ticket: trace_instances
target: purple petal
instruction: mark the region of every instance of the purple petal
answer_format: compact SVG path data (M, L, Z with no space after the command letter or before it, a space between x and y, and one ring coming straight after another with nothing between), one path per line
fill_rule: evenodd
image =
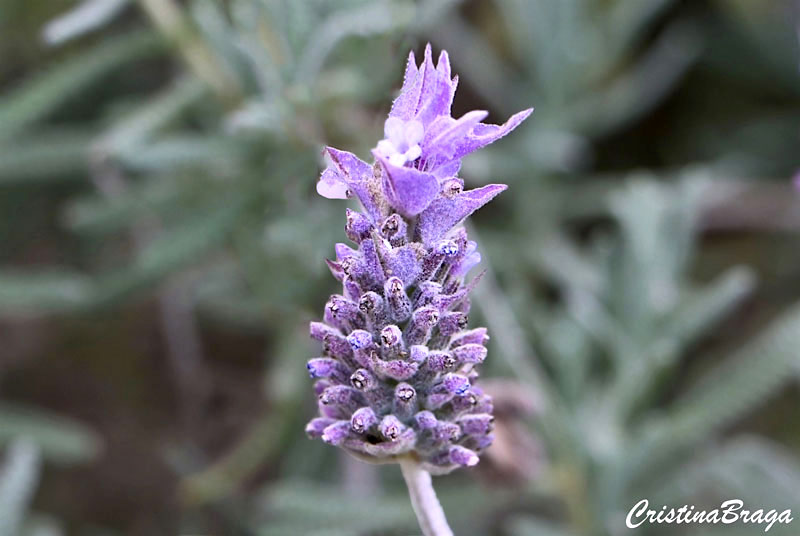
M422 83L422 78L416 64L415 54L411 51L408 58L403 85L399 95L394 101L389 115L392 117L399 117L404 120L411 119L415 114L415 109L416 105L419 100L419 94Z
M375 193L378 189L371 186L377 181L374 176L372 166L361 160L353 154L330 147L326 147L325 152L331 160L331 166L321 175L324 179L329 173L334 173L337 179L345 184L359 199L364 208L375 221L379 221L381 217L380 202Z
M440 191L439 181L434 175L408 167L400 167L390 164L388 160L373 152L385 170L384 179L384 188L391 206L403 215L409 217L415 216L421 212L427 207Z
M322 196L329 199L346 199L350 197L350 191L346 183L339 178L339 174L335 171L327 167L323 172L316 186L317 193Z
M428 166L432 157L440 157L443 162L451 160L459 146L464 143L468 135L489 113L485 111L476 110L467 113L457 120L447 116L441 116L434 122L426 132L422 147Z
M491 184L480 188L463 192L452 197L439 196L420 214L418 231L424 244L429 244L439 239L450 229L506 189L507 185L497 184Z
M514 114L507 122L502 125L477 124L457 148L454 154L454 158L460 158L501 138L513 130L532 113L533 109L531 108Z
M405 121L416 119L422 122L426 126L438 116L450 114L450 109L457 84L457 77L451 80L449 58L445 50L440 54L437 67L433 66L431 46L427 44L424 57L421 65L417 68L413 51L409 56L404 82L400 94L393 103L390 116L400 118Z
M433 165L432 167L428 167L429 172L433 174L440 180L440 182L453 177L457 174L461 166L461 159L456 159L445 163Z

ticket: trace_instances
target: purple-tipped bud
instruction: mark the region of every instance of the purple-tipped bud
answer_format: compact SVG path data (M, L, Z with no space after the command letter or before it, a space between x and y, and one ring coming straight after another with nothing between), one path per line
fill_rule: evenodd
M377 346L373 341L372 333L364 330L354 330L348 335L347 340L351 347L355 361L363 367L369 367L370 357L374 352Z
M351 347L354 351L359 350L368 349L374 346L372 335L368 331L362 330L355 330L347 336L347 340Z
M477 436L489 434L493 429L494 417L489 414L471 414L460 417L457 422L463 432L468 435L475 435Z
M369 371L363 368L355 371L350 377L350 384L359 391L370 391L376 389L378 386L378 379Z
M451 462L458 465L470 467L478 464L479 458L476 453L468 449L454 444L449 451L449 458Z
M348 386L340 385L333 385L324 390L319 397L319 401L326 406L337 406L350 413L365 402L363 396L356 390Z
M438 308L437 300L442 291L442 286L440 283L432 281L424 281L419 286L418 290L415 294L414 299L414 307L419 308L430 305Z
M342 444L347 438L350 433L350 422L345 420L339 420L330 425L325 428L320 438L327 443L338 446Z
M407 225L404 219L400 215L395 213L386 218L380 228L380 232L383 237L388 240L393 247L398 247L404 245L406 241Z
M483 450L489 447L494 442L495 436L491 433L486 435L478 437L473 438L474 442L474 448L479 451Z
M361 434L365 433L378 424L378 418L371 407L362 407L354 412L350 420L351 428L354 432Z
M479 397L474 392L468 391L460 395L455 396L451 401L451 409L453 414L460 414L467 411L471 411L475 409L479 402Z
M324 318L326 323L334 325L342 329L348 329L350 324L358 321L360 312L356 303L348 300L343 296L337 295L333 295L326 305Z
M314 392L317 397L322 394L322 392L333 384L330 380L325 379L321 379L314 383Z
M449 312L442 315L439 325L439 331L444 336L450 336L455 334L462 330L468 324L468 316L461 312Z
M435 427L433 436L436 443L446 443L456 441L462 437L462 430L457 424L446 421L439 421Z
M427 306L414 311L411 320L407 329L406 339L407 343L413 345L424 344L429 340L431 333L431 329L438 324L440 316L437 309L431 306Z
M406 293L402 280L397 277L390 277L384 286L384 291L389 307L390 316L394 321L399 322L407 320L412 311L411 301Z
M335 359L322 357L309 360L307 366L310 378L331 378L340 383L347 383L349 376L349 370L347 366Z
M321 322L311 322L309 326L310 328L310 334L312 338L320 342L324 342L328 336L338 336L344 338L344 336L340 333L338 329L333 328Z
M344 292L346 299L350 301L360 305L359 302L361 297L362 291L360 286L355 280L352 276L346 275L343 280L343 284ZM357 309L361 310L360 306Z
M489 339L486 328L475 328L475 329L464 331L453 337L451 344L453 346L472 344L484 345Z
M363 255L363 263L358 266L359 276L359 282L363 288L370 290L376 290L382 287L385 280L385 274L373 240L367 239L361 243L360 249Z
M383 298L376 292L370 291L363 294L358 301L358 306L360 311L366 320L366 325L367 329L374 330L384 325L388 322L388 311Z
M422 260L421 265L421 272L419 278L422 280L427 280L433 278L439 270L445 258L445 253L433 249L427 253Z
M345 232L348 238L354 242L359 244L365 239L369 238L371 232L373 227L368 218L362 214L346 208L346 219Z
M427 369L436 373L448 372L454 370L457 364L457 360L451 353L442 351L436 351L430 353L427 360Z
M410 385L406 383L401 383L396 386L394 393L393 412L399 418L403 420L407 420L417 411L417 399L416 390Z
M403 345L402 332L398 326L394 325L389 325L381 330L380 337L382 345L386 347L395 347L400 345L401 349Z
M470 382L467 377L452 373L448 373L443 377L439 385L444 391L457 395L461 395L467 392L470 387Z
M487 354L487 350L484 346L477 344L468 344L460 346L453 349L452 353L458 361L460 363L468 363L475 364L482 363L485 359Z
M399 381L409 380L416 374L419 369L419 365L415 362L400 360L391 360L387 361L377 358L371 361L371 365L373 370L379 377L388 378Z
M438 423L436 416L431 411L423 410L414 415L414 422L416 426L419 430L427 430L432 429L436 427Z
M422 345L415 345L410 347L409 352L409 357L410 361L416 363L420 365L425 362L429 354L429 350L426 346Z
M325 353L335 358L347 361L351 360L352 352L351 348L344 335L337 329L331 327L319 322L311 322L310 327L311 337L322 342Z
M322 437L324 429L336 421L334 419L318 417L311 420L306 426L305 430L308 437L314 439Z
M398 418L393 415L386 415L381 421L379 425L379 432L384 438L390 441L396 441L401 435L406 428Z

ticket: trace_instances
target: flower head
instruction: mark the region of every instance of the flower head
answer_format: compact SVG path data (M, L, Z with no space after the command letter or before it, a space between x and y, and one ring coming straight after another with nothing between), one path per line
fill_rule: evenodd
M384 137L373 150L373 166L352 154L329 147L324 151L329 162L316 187L320 194L329 198L358 197L364 212L347 210L345 233L358 249L337 243L335 260L327 261L332 273L343 285L343 293L332 296L325 307L323 322L311 323L311 336L322 343L323 355L310 360L307 367L319 399L319 416L307 425L307 434L377 462L410 455L418 459L433 473L445 473L459 466L475 466L480 452L492 443L492 402L475 383L478 376L475 367L486 359L486 329L467 330L469 293L480 277L465 284L465 274L481 260L476 245L458 224L507 188L503 184L493 184L467 191L457 174L464 156L508 134L532 112L528 109L513 116L502 126L481 123L488 113L474 110L455 120L450 114L458 77L451 77L448 55L443 51L434 67L429 45L419 67L410 53L403 86L384 125Z

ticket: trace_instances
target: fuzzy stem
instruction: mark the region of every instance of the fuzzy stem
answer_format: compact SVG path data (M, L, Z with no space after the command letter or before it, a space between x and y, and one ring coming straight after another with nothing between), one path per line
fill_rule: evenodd
M415 459L407 458L400 461L401 470L409 491L411 502L424 536L454 536L448 524L443 510L436 496L432 483L431 475L421 467Z

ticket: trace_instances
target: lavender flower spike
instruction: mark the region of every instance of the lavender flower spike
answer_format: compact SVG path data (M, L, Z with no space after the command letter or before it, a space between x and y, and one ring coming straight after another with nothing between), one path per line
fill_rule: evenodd
M475 386L476 368L486 357L484 328L465 331L470 304L468 294L478 279L465 283L467 271L481 260L478 251L460 223L507 188L503 183L465 191L463 180L456 176L464 156L508 134L531 113L531 109L517 113L501 126L482 123L488 113L474 110L457 119L450 115L458 77L451 77L448 55L443 50L435 66L429 44L420 66L410 53L401 93L394 102L384 126L384 138L373 148L374 164L368 164L351 153L328 147L324 152L329 162L316 188L319 194L330 199L358 197L363 212L347 211L345 233L357 249L336 244L336 260L327 262L334 276L343 283L343 292L330 297L321 322L311 323L312 337L322 342L323 354L308 362L309 375L318 379L315 389L320 398L320 415L307 426L308 435L335 445L369 462L400 462L410 487L427 480L416 471L441 474L478 463L480 452L492 443L491 399ZM428 530L418 510L426 534L445 534L449 532Z

